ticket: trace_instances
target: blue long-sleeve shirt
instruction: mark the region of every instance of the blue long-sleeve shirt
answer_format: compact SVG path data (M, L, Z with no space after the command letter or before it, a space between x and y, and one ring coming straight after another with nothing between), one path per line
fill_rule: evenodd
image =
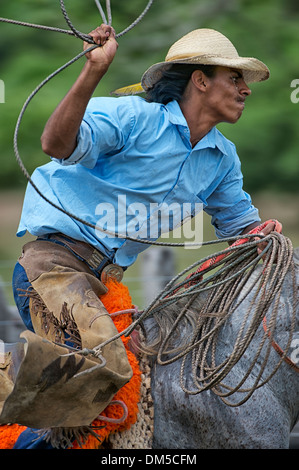
M210 215L218 237L222 238L240 234L245 227L260 220L257 209L253 206L249 195L243 191L243 181L240 162L233 144L214 128L192 149L188 125L177 102L173 101L165 105L147 102L142 98L134 96L118 98L92 98L88 106L77 137L77 146L71 156L63 160L54 159L49 163L37 168L32 175L33 181L46 197L60 207L97 226L119 234L156 239L165 228L159 217L153 217L160 211L173 209L173 220L168 228L173 228L187 216L194 215L202 208ZM60 232L79 240L86 241L113 258L114 262L128 267L148 245L105 234L102 230L96 230L83 224L54 208L40 197L33 187L28 183L17 236L23 236L27 231L38 236L52 232ZM183 206L189 210L175 210ZM150 224L156 227L150 231Z

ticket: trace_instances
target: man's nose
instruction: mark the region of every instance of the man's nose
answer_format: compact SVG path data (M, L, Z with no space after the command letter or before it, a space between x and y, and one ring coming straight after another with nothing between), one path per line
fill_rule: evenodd
M241 94L246 97L251 95L251 90L247 85L243 79L239 86L239 90L240 94Z

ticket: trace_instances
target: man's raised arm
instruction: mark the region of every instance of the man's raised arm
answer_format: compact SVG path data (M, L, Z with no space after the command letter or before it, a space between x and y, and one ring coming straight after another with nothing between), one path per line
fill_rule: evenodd
M107 71L115 56L118 45L115 38L115 33L112 27L103 24L90 33L97 45L101 46L86 54L87 60L78 78L70 90L54 111L46 124L41 138L42 148L45 153L55 158L62 159L69 157L76 147L76 137L88 103L96 87ZM90 43L84 43L84 51L90 47Z

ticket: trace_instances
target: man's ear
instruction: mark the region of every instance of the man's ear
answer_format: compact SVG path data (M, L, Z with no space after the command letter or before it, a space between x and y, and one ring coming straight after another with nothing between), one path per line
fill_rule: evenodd
M196 70L192 73L191 78L191 80L194 86L199 90L203 92L206 92L207 87L208 77L200 70Z

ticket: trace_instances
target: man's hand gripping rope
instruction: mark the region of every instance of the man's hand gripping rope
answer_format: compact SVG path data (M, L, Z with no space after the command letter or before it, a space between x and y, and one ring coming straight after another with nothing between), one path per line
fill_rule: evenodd
M212 266L219 262L223 259L230 254L230 249L248 242L252 238L248 238L244 238L236 240L231 246L227 248L227 253L223 253L217 256L213 256L206 261L194 272L187 276L186 280L190 279L190 281L185 284L185 289L197 283L203 279L201 273ZM251 230L248 234L251 235L257 234L260 236L256 238L256 242L260 240L260 246L257 246L257 251L259 255L262 254L263 250L267 247L267 242L263 241L262 238L265 237L274 231L280 233L282 232L282 224L278 221L274 219L270 219Z

